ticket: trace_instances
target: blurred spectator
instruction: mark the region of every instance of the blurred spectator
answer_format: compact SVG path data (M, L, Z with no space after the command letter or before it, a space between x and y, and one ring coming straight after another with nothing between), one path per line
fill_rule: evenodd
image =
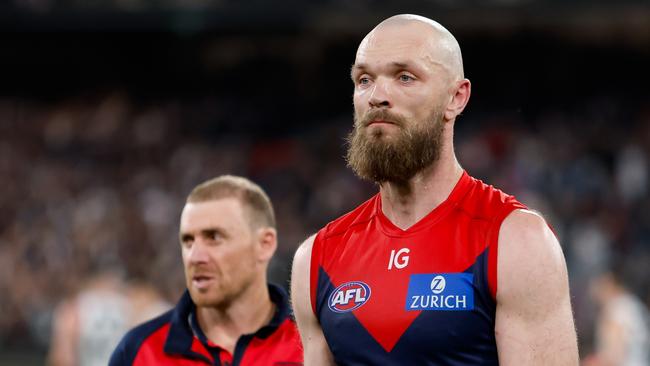
M88 280L79 293L64 301L58 306L53 319L53 326L48 361L51 366L102 366L107 364L113 350L125 332L134 326L152 318L169 309L171 305L162 299L156 290L146 283L137 283L129 284L123 281L118 273L111 271L103 271Z
M648 167L649 165L643 150L639 145L627 145L621 149L617 156L615 177L616 181L616 186L621 197L626 205L630 205L647 195L648 185Z
M596 321L595 348L593 353L584 362L584 366L646 366L650 364L650 330L648 312L646 308L639 298L631 293L620 280L620 269L603 273L592 280L590 287L590 291L593 298L600 307Z

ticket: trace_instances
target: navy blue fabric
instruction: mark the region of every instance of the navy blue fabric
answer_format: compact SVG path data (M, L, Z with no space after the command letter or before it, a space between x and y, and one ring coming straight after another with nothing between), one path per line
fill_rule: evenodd
M109 363L110 366L128 366L132 365L139 349L144 341L153 333L168 323L172 317L173 309L165 313L130 330L122 339L112 354Z

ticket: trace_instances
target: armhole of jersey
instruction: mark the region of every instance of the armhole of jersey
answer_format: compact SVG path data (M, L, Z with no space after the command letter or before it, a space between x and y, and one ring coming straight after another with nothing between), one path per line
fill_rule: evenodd
M520 209L526 209L526 206L516 201L514 201L506 205L493 220L488 235L488 285L490 293L493 299L496 303L497 282L498 252L498 242L500 229L506 217L515 210Z
M321 259L320 241L321 236L321 232L318 232L313 241L310 262L310 273L309 277L310 293L310 301L313 313L318 320L316 305L317 300L318 280L318 275Z

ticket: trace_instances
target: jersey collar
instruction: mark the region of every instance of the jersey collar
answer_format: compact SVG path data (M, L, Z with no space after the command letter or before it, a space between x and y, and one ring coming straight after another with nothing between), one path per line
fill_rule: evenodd
M406 230L401 229L391 222L384 214L382 210L381 197L379 193L375 196L375 213L380 224L379 226L386 235L393 236L401 236L411 234L419 231L434 224L439 221L456 206L457 203L465 196L472 184L472 179L465 170L446 200L441 203L425 216Z

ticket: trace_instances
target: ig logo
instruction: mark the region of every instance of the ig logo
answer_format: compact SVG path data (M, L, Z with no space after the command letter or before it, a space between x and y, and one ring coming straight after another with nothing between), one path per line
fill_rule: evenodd
M436 275L432 280L430 285L431 291L435 294L439 294L444 291L444 290L446 286L446 281L444 277L440 275Z
M394 267L398 269L402 269L408 266L409 258L407 254L411 251L407 248L402 248L396 253L394 249L391 252L391 253L387 269L390 270Z

